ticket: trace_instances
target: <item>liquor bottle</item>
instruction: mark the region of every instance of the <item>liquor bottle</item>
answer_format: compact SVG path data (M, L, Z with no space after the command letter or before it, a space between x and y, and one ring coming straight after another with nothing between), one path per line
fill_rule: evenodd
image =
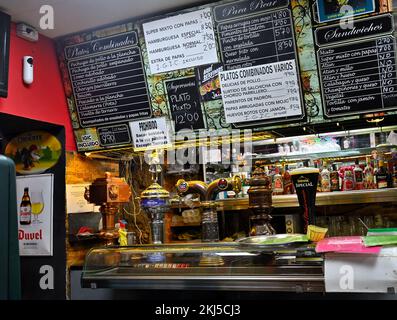
M340 190L339 181L339 172L336 164L333 164L332 166L332 170L330 173L330 177L331 191L338 191Z
M367 156L366 159L366 166L364 170L364 188L367 189L372 189L375 187L374 184L374 170L371 164L371 160L370 156Z
M392 168L393 168L392 171L392 177L391 175L392 182L392 186L393 188L397 188L397 161L394 161Z
M357 158L355 162L355 167L353 171L354 181L354 189L356 190L360 190L364 189L364 176L363 171L359 165L359 161Z
M383 160L379 160L379 168L376 173L376 178L377 188L380 189L386 188L388 187L387 174L388 176L386 168L384 166L384 162Z
M379 162L378 160L374 160L374 168L373 172L374 182L374 187L372 187L376 189L377 187L377 173L379 169L378 164L379 166Z
M344 173L343 186L343 191L349 191L354 189L354 184L353 173L350 169L346 169Z
M385 167L387 171L387 184L388 188L392 188L393 186L393 168L389 165L393 165L391 164L393 163L385 161Z
M321 171L319 167L319 164L316 160L314 163L314 167L317 169L319 169L318 181L317 186L316 192L322 192L322 185L321 178L322 180Z
M275 168L275 173L273 177L273 194L275 195L279 195L283 194L284 190L282 177L280 173L279 172L279 168L277 165Z
M325 160L323 163L323 168L320 175L321 175L321 188L322 192L329 192L331 191L331 187L330 172L328 169L328 164Z
M29 194L29 188L24 188L24 192L20 206L20 224L23 225L27 225L31 224L31 211L32 205L31 207L31 202Z
M290 176L288 165L283 165L284 168L282 176L283 182L284 194L293 194L293 184L291 174Z

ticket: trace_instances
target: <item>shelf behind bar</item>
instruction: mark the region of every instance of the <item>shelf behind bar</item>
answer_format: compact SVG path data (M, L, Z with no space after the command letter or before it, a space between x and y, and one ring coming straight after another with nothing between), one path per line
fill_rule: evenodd
M316 196L316 206L351 204L376 203L391 202L397 202L397 188L388 188L386 189L362 190L330 192L319 192ZM228 210L243 210L248 209L248 198L231 198L216 201L219 203L219 209ZM296 194L291 195L277 195L272 197L273 203L273 207L280 208L295 207L299 207L298 199Z
M392 148L397 148L397 146L393 145L382 145L382 146L363 148L359 148L346 150L322 152L306 153L271 154L264 155L258 154L257 156L253 156L251 160L266 160L277 161L290 160L299 161L305 159L320 159L322 158L335 159L351 157L363 157L370 154L373 150L377 150L384 153L386 152L390 152Z

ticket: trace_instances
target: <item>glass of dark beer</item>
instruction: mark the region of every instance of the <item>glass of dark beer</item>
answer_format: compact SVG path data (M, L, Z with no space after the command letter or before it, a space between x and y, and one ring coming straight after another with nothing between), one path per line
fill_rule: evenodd
M315 224L315 204L317 187L319 175L319 169L315 168L308 167L304 167L293 170L291 173L292 180L298 197L300 207L303 211L304 228L304 232L306 233L308 224Z

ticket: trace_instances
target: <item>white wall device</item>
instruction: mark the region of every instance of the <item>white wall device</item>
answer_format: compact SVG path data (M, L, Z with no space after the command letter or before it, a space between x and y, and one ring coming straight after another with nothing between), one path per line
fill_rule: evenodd
M35 42L38 41L38 36L39 38L38 32L37 30L30 26L24 23L18 23L16 27L16 32L17 36L18 36L29 41Z
M23 80L25 84L29 84L33 83L33 57L29 56L24 56L23 59Z

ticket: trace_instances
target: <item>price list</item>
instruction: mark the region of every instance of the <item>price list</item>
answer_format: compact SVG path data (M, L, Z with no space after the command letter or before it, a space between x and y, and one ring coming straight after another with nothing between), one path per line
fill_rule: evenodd
M397 105L396 49L396 39L392 36L376 37L376 39L336 46L329 48L323 48L318 51L318 58L320 70L323 98L326 115L330 117L359 114L377 111L396 109Z
M182 78L164 81L167 93L168 101L172 118L174 120L176 132L183 129L189 129L194 130L204 128L203 114L201 109L199 93L198 94L196 77L188 77L186 78Z
M100 125L123 122L150 117L151 113L143 69L140 50L131 39L131 34L136 38L136 33L125 34L107 38L105 42L90 42L88 47L86 43L69 47L67 52L75 57L68 62L68 67L79 118L82 127L95 127ZM119 49L108 50L115 47Z
M147 49L150 69L152 74L167 72L196 66L218 62L215 39L210 8L196 11L167 18L146 23L143 24L144 36Z
M296 58L293 30L293 23L290 10L286 8L268 13L257 14L248 18L243 17L236 20L219 23L217 27L222 58L227 70L236 69L289 60Z
M296 119L302 118L303 114L302 105L299 96L299 84L297 78L296 65L294 60L287 60L289 61L280 62L242 69L225 71L220 73L221 86L226 120L229 123L249 122L253 121L262 120L269 122L282 122L291 118Z

